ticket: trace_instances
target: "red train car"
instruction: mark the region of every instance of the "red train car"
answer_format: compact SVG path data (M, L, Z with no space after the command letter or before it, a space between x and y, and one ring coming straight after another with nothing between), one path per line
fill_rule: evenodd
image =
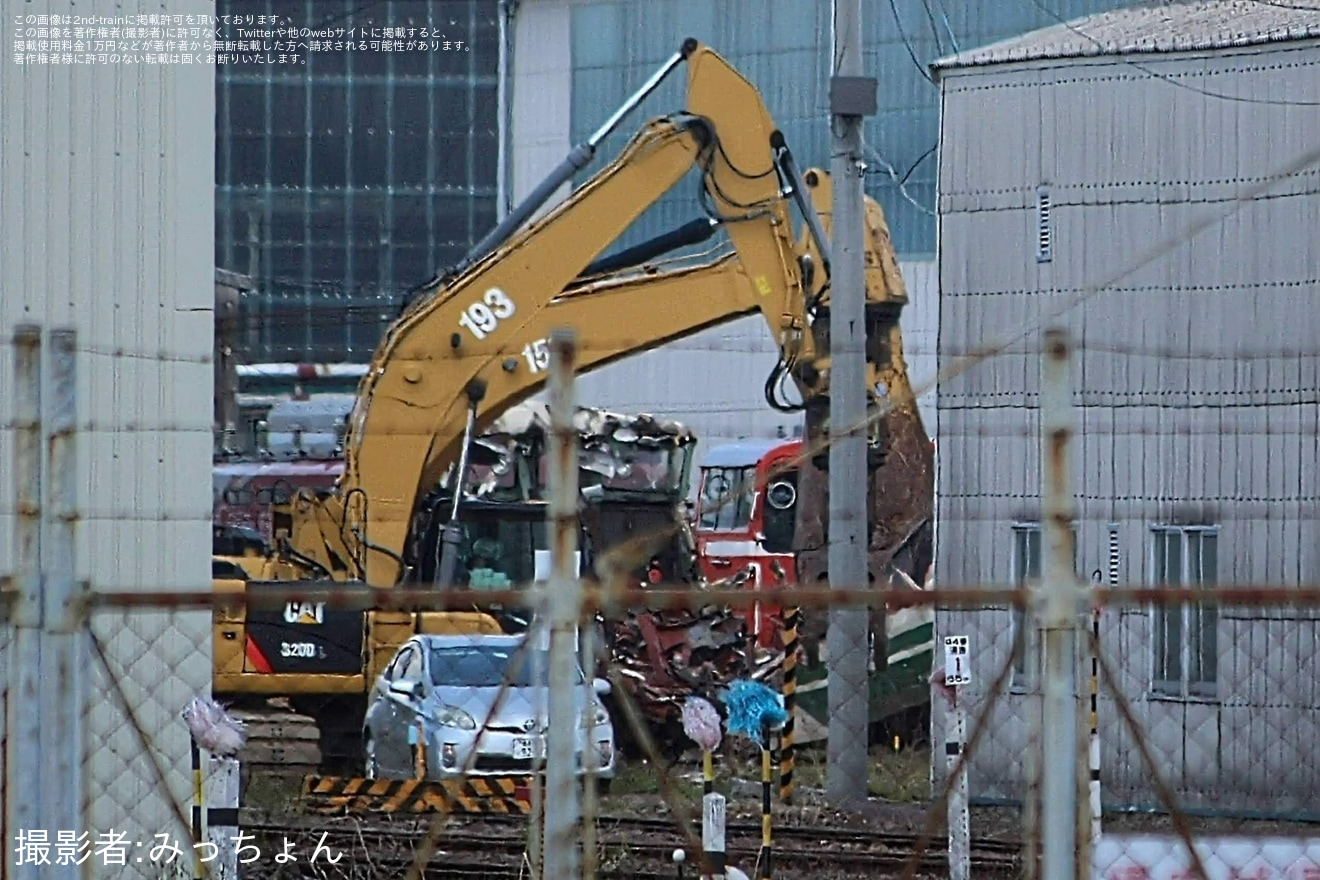
M796 488L797 468L785 466L802 453L802 440L752 439L733 442L713 448L701 462L695 520L697 551L701 574L708 580L719 580L742 575L744 588L754 590L796 582L793 547L797 493ZM777 642L780 623L780 608L759 602L744 613L759 642L767 647Z

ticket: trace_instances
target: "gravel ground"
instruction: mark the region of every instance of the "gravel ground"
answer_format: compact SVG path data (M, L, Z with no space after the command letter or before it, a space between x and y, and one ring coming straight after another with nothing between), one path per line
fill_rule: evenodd
M919 833L929 821L934 804L927 801L897 803L874 797L854 811L842 812L826 804L823 791L799 788L792 807L775 802L772 809L775 824L841 827L900 833ZM1320 824L1311 823L1186 816L1186 822L1194 834L1297 836L1315 837L1320 833ZM970 809L970 825L974 839L1017 841L1021 839L1022 813L1017 806L987 806ZM1176 833L1172 818L1164 814L1116 813L1103 818L1103 828L1110 832ZM628 795L608 798L602 806L602 813L610 815L666 816L673 812L659 795ZM730 821L758 821L760 814L760 782L745 781L734 785L740 795L729 798L727 813ZM946 830L946 818L942 809L930 829L932 834L943 835Z
M876 756L869 787L872 797L853 811L842 812L826 804L823 790L825 771L823 757L804 750L798 755L795 801L790 807L778 801L777 781L773 809L775 827L822 827L943 836L946 830L944 810L933 816L929 782L929 752L921 748ZM600 798L600 817L672 818L673 810L659 791L667 786L692 818L699 820L701 787L698 763L690 758L662 771L640 760L628 763L614 782L613 793ZM727 813L729 824L759 824L761 795L758 760L752 755L723 755L717 767L716 788L728 797ZM1257 821L1189 816L1185 819L1194 834L1320 835L1320 825L1278 821ZM973 841L1020 841L1022 817L1019 807L973 807L970 818ZM602 854L601 880L613 876L658 875L677 876L672 866L624 846L607 845ZM293 810L300 779L274 777L258 781L245 795L244 806L281 813ZM1104 817L1105 831L1175 833L1173 818L1162 814L1115 813ZM819 880L850 880L854 878L902 875L858 872L823 865L810 869L810 876ZM729 839L730 847L753 850L760 839ZM1005 876L973 869L976 880ZM369 872L343 875L354 877L389 876ZM740 828L739 838L750 833ZM750 872L752 864L739 864ZM692 876L692 864L684 875Z

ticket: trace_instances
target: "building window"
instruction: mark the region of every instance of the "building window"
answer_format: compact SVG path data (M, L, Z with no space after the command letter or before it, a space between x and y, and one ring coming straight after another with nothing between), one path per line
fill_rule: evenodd
M1217 607L1213 602L1176 604L1155 604L1152 610L1153 636L1152 640L1153 658L1152 690L1161 696L1184 697L1190 696L1211 697L1216 695L1217 671ZM1213 588L1217 574L1217 529L1201 526L1161 526L1153 529L1153 584L1187 588Z
M1018 633L1022 633L1021 651L1015 654L1013 660L1012 684L1015 689L1030 689L1038 679L1040 663L1038 631L1029 625L1026 611L1018 606L1013 608L1013 625L1014 645L1018 640ZM1013 582L1019 589L1036 583L1041 575L1041 530L1039 524L1021 524L1013 526Z
M1017 523L1012 526L1013 538L1013 552L1012 556L1013 582L1018 588L1033 587L1041 580L1043 554L1042 531L1039 523ZM1013 635L1016 643L1018 633L1022 631L1022 651L1014 655L1011 686L1014 690L1025 691L1033 689L1039 680L1041 665L1041 647L1039 630L1031 625L1024 610L1014 607L1013 612ZM1072 525L1073 536L1074 572L1076 568L1076 526Z

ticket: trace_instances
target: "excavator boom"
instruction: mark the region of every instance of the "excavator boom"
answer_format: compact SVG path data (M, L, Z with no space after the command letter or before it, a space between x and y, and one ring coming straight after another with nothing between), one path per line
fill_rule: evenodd
M472 440L509 410L544 387L549 360L547 340L553 327L573 327L578 334L579 370L587 371L745 315L761 314L780 352L766 385L767 402L785 412L805 411L809 439L822 435L828 410L829 180L819 169L800 173L757 90L712 50L691 40L455 267L412 298L383 340L361 384L346 428L344 474L332 492L301 490L277 517L278 555L265 560L261 574L276 581L321 577L361 591L392 587L419 575L409 550L420 502L443 504L445 482L452 510L425 520L440 533L435 578L447 587ZM218 610L215 636L217 692L232 696L288 694L315 719L326 741L354 742L361 734L365 692L401 643L415 632L498 630L501 624L488 613L314 610L318 636L300 632L276 670L253 649L252 627L262 627L283 653L286 623L306 623L293 602L283 615L260 619ZM867 394L873 407L881 394L899 403L872 431L875 465L870 476L872 570L878 573L929 519L932 489L929 445L906 376L897 321L906 296L881 209L867 199ZM685 61L688 78L685 111L648 121L617 156L555 208L532 220L548 197L590 162L598 145L661 79ZM703 218L652 241L601 256L652 205L695 169L701 173ZM824 577L826 478L819 464L799 468L798 582ZM720 256L700 264L666 268L647 262L717 232L728 239ZM801 402L783 402L775 396L781 380L794 383ZM273 582L247 579L229 584L234 591L259 591ZM795 203L805 222L796 239L790 209ZM348 709L335 706L341 696L353 701ZM325 646L314 658L303 648Z
M757 90L709 48L693 44L685 46L688 67L687 112L649 122L618 157L545 216L501 241L494 250L408 309L388 333L360 387L345 443L346 471L336 492L322 499L305 492L294 499L291 550L305 565L338 580L363 580L372 587L392 587L407 575L404 550L416 502L461 457L467 441L537 386L514 340L543 338L544 309L612 242L695 165L702 170L708 212L721 223L743 265L757 268L750 279L758 296L781 307L780 343L790 349L806 331L806 318L783 311L803 300L790 219L782 193L772 140L781 141Z

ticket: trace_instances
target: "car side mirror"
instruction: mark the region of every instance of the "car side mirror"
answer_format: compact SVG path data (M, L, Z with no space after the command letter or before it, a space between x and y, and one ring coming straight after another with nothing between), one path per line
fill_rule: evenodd
M607 679L599 678L595 678L593 682L593 688L595 693L599 696L604 696L610 694L612 690L612 685Z
M420 681L395 681L390 683L389 690L393 693L416 699L422 697L423 686Z

